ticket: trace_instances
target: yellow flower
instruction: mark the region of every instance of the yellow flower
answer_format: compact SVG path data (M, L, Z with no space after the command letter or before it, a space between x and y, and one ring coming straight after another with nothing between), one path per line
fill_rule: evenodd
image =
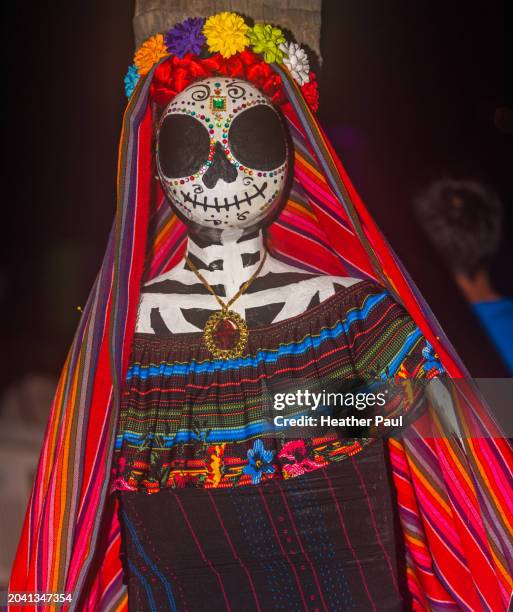
M250 28L244 23L244 19L235 13L223 12L209 17L203 28L203 33L206 38L209 51L214 52L219 52L223 57L227 58L245 49L249 42L246 33Z
M168 55L162 34L156 34L145 41L136 52L134 58L134 63L136 66L140 75L146 75L159 60Z

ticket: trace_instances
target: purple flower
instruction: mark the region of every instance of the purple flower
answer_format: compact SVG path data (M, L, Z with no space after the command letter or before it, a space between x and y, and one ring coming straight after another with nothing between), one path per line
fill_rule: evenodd
M189 18L184 21L176 25L167 32L164 39L167 51L182 59L186 53L192 53L199 55L202 47L205 43L206 39L202 32L203 27L205 22L205 18Z

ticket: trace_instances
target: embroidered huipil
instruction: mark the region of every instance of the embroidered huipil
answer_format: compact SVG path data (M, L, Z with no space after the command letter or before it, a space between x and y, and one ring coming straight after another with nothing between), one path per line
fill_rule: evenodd
M182 333L164 338L148 334L136 334L122 402L116 440L114 489L153 493L165 488L199 487L220 488L259 484L268 480L295 477L359 453L383 433L373 427L364 429L316 430L313 436L305 437L300 427L279 432L273 425L275 415L318 414L309 407L275 410L275 396L306 388L317 393L339 389L343 380L359 385L362 381L389 378L407 378L416 381L412 391L391 397L381 412L389 416L405 415L424 401L422 391L425 381L438 374L441 367L412 319L384 288L369 280L337 291L333 296L299 316L250 331L249 342L241 358L226 360L214 360L204 345L201 333Z

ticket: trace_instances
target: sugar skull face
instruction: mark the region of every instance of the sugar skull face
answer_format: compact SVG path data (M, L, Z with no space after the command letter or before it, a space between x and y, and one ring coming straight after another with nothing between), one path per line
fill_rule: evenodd
M261 225L279 205L286 178L288 149L285 128L279 115L266 97L250 83L232 78L217 77L195 82L177 95L164 111L158 128L157 139L157 167L160 180L174 208L185 220L204 227L245 229Z

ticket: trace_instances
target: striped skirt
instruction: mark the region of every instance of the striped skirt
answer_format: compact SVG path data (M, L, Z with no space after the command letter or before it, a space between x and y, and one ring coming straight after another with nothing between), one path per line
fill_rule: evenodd
M383 442L377 442L354 457L288 480L273 479L261 484L230 489L170 488L151 495L141 492L119 491L123 546L122 557L128 591L129 610L134 612L172 610L246 611L403 610L402 569L397 567L397 543L392 495Z

